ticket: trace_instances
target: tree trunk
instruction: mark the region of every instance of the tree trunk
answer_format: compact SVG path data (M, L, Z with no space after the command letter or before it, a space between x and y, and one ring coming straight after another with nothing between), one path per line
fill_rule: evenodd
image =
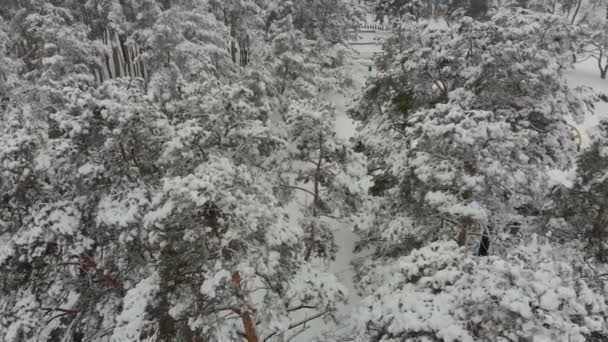
M235 38L233 38L232 37L230 46L231 52L230 50L231 55L231 59L234 64L238 63L237 62L236 53L237 55L237 50L235 40Z
M319 156L317 161L316 166L314 177L313 204L313 217L316 218L319 216L321 208L320 190L321 172L323 157L323 137L322 132L319 136ZM310 234L308 246L306 248L305 257L305 261L308 261L310 259L314 245L314 238L316 233L314 223L310 226Z
M239 315L243 324L244 329L247 342L258 342L258 339L255 322L252 317L249 307L246 302L241 283L242 281L239 271L232 272L231 278L232 284L236 292L236 296L240 303ZM222 250L222 254L225 260L230 261L234 258L236 254L235 251L228 247L224 247ZM210 226L220 228L215 218Z
M255 324L251 316L250 311L248 307L245 303L243 298L241 284L241 278L238 270L232 274L232 279L233 285L237 291L242 301L240 311L240 316L245 330L245 334L248 342L258 342Z
M608 202L604 202L600 207L593 221L592 228L588 237L589 241L589 245L597 246L596 256L600 262L606 262L607 257L603 245L602 241L605 241L606 235L606 222L605 217L608 210ZM604 70L604 77L606 72L608 68Z
M154 313L158 320L158 340L161 342L172 342L177 333L176 321L169 313L171 306L169 298L169 294L175 291L175 279L177 270L176 263L178 255L174 249L173 245L170 241L161 251L159 274L161 279L160 284L160 289L158 306L155 308Z
M456 239L458 245L461 246L461 247L466 245L467 241L468 231L468 227L465 225L460 231Z
M574 24L579 11L581 6L582 0L578 0L577 6L574 13L572 18L571 20L571 24Z
M490 241L488 230L486 229L483 234L480 241L478 250L477 255L478 256L487 256L489 255Z

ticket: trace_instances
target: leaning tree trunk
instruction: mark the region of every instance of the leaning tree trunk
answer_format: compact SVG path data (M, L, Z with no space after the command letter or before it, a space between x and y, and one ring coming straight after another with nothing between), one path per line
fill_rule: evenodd
M572 18L571 20L571 24L574 24L577 16L579 12L581 6L582 0L578 0L577 6L574 13Z

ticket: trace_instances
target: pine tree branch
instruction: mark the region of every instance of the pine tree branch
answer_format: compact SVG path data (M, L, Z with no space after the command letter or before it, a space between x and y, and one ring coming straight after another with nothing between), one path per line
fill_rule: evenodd
M315 196L315 194L311 191L304 188L298 186L294 186L285 184L281 184L282 187L288 188L296 190L299 190L307 193L313 196Z

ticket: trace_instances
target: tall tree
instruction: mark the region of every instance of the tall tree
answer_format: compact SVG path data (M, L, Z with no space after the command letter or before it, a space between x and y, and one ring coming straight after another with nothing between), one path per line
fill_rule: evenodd
M590 59L597 65L601 79L606 79L608 72L608 5L604 8L597 8L583 18L581 23L583 35L583 39L580 41L578 54L582 57L582 60Z
M336 247L331 226L333 220L346 221L354 214L364 201L369 184L369 179L366 174L365 157L361 154L354 152L349 143L337 137L334 128L336 110L329 105L319 106L309 101L299 101L292 104L287 115L287 148L275 161L283 186L289 191L301 194L307 204L303 210L302 226L305 233L304 243L305 247L304 260L309 260L316 255L330 260L335 256Z
M385 196L377 202L377 220L365 232L372 241L379 239L377 246L383 249L404 249L404 242L415 244L449 235L456 237L463 246L469 244L471 233L475 234L474 245L478 245L478 237L488 230L501 239L518 236L537 227L541 216L544 197L548 195L547 175L542 171L548 168L566 168L572 164L576 148L570 129L563 121L570 114L583 115L592 101L577 96L578 92L567 87L560 75L569 62L566 51L568 24L558 17L538 14L524 10L507 11L496 14L489 23L482 23L466 18L450 28L437 28L420 25L406 26L400 35L389 41L388 53L380 62L381 74L363 96L354 115L363 120L362 142L378 175L375 192Z
M604 120L600 125L600 134L596 141L578 157L576 177L571 187L562 186L554 191L555 207L555 212L552 218L548 223L546 228L551 234L565 243L574 244L584 252L585 259L600 268L605 268L608 261L608 230L606 229L608 221L608 204L607 200L608 186L608 175L606 171L608 166L606 144L608 125ZM604 274L601 269L597 275Z
M239 40L246 34L257 44L265 44L258 19L247 16L252 5L259 16L266 3L234 2L228 12L236 21L224 21L223 13L214 13L215 2L193 0L139 1L52 2L30 1L2 7L2 16L16 14L10 25L0 22L1 80L2 108L0 162L2 196L0 200L0 307L5 314L0 319L0 339L8 341L221 341L225 340L270 341L297 334L310 320L331 315L347 291L324 269L307 260L302 226L291 226L283 203L278 200L277 175L263 170L267 160L286 151L289 138L282 135L280 113L292 100L279 94L273 66L263 53L247 56L247 64L235 60L229 39L236 26ZM112 71L109 77L94 77L100 63ZM120 50L103 40L112 32L120 41ZM129 68L140 68L138 73L124 72ZM302 318L313 309L316 316ZM258 50L271 51L268 44Z

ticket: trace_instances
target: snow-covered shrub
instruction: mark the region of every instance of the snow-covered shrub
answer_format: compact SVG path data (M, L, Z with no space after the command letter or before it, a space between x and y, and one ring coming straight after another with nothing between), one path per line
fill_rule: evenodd
M529 243L516 247L503 257L495 256L483 258L472 256L453 242L436 242L422 248L413 250L410 255L385 263L381 263L363 278L360 285L366 296L353 316L352 335L355 341L436 341L447 342L494 341L498 342L517 341L536 341L583 342L592 337L608 337L608 303L602 293L607 289L597 288L587 280L587 272L578 261L576 252L541 243L534 239Z

